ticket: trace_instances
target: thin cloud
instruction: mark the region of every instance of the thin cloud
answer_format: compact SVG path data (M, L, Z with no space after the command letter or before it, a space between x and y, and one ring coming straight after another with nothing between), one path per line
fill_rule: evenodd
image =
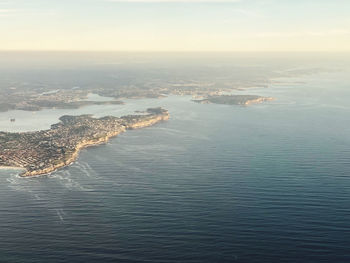
M259 38L285 38L304 37L317 37L338 36L343 36L350 35L350 31L349 30L341 29L331 29L333 30L323 31L314 31L294 32L266 32L258 33L256 36Z
M40 16L52 16L56 15L56 14L55 10L45 10L27 9L10 9L0 8L0 17L7 17L31 15L32 17L33 15Z
M240 14L248 17L251 17L260 18L265 16L261 13L256 11L244 9L235 9L236 12Z
M107 2L126 3L235 3L243 1L241 0L104 0Z
M10 16L16 13L18 11L15 9L1 9L0 7L0 17Z

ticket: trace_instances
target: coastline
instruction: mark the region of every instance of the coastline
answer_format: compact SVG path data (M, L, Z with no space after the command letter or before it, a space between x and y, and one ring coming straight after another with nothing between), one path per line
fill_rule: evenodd
M277 99L273 97L264 97L260 98L251 100L249 100L243 105L247 105L258 104L269 101L273 101Z
M0 170L27 170L25 168L21 167L7 166L0 166Z
M79 156L80 151L85 148L99 145L108 142L110 138L115 137L121 133L122 132L119 132L114 135L109 136L103 139L104 140L94 141L90 141L77 146L76 150L69 159L49 168L33 171L32 172L28 171L24 168L21 168L25 170L23 173L19 174L19 176L24 177L31 177L43 175L51 173L59 169L69 165L76 161Z
M170 119L169 112L165 114L152 116L152 118L148 120L144 120L139 122L132 123L124 125L124 128L120 130L117 130L108 134L104 137L102 137L96 140L91 140L85 141L77 145L75 150L72 154L67 160L63 160L59 163L50 167L45 168L40 170L29 171L25 168L20 168L23 172L18 175L24 177L33 177L48 174L53 172L59 169L69 165L76 161L79 156L80 151L85 148L102 144L106 143L112 138L128 130L138 129L148 127L162 121L166 121Z
M219 96L214 96L198 100L191 100L194 102L202 104L215 104L232 105L245 106L249 106L255 104L260 104L268 101L272 101L276 99L273 97L264 97L256 95L221 95Z

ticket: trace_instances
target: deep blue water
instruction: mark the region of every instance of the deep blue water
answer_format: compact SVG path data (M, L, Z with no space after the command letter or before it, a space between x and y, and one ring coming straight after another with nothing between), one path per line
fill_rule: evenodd
M74 164L49 176L27 179L17 178L13 171L0 171L0 262L291 262L350 262L350 135L350 82L345 73L313 75L304 79L304 83L274 86L269 89L252 92L278 97L273 103L248 107L194 104L186 97L172 97L161 100L141 100L136 103L142 109L148 106L162 105L170 110L171 120L146 129L130 131L111 140L108 144L83 150L78 161Z

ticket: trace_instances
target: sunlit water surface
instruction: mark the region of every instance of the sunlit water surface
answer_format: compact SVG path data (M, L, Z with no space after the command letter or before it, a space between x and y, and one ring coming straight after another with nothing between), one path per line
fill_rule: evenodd
M303 84L277 84L267 89L254 89L250 93L277 97L275 102L247 107L216 105L202 105L191 102L189 97L171 97L159 100L128 100L126 105L90 106L75 111L59 110L46 110L39 112L9 112L0 114L1 130L21 131L47 128L63 114L91 113L97 116L126 114L153 106L162 106L170 110L171 120L146 129L129 131L113 139L107 144L83 150L77 162L48 176L28 179L18 178L13 170L0 170L0 262L350 262L349 244L350 240L350 121L350 93L349 78L343 73L311 75L302 79ZM9 117L16 117L16 123L9 123Z

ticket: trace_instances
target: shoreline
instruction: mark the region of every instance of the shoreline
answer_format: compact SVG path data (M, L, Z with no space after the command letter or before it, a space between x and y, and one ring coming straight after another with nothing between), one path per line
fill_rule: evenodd
M85 148L95 146L106 143L112 138L117 136L122 133L128 130L138 129L148 127L156 124L160 122L169 120L170 116L168 113L160 115L155 115L155 118L125 125L123 129L112 132L104 137L100 138L97 140L91 140L81 143L77 145L75 150L72 154L69 159L65 160L56 165L39 170L29 171L25 168L19 168L24 171L18 175L21 177L32 177L44 175L49 174L56 171L61 168L65 167L73 163L78 159L80 151Z
M27 170L25 168L21 167L7 166L0 166L0 170Z
M250 106L256 104L261 104L265 102L276 100L276 98L272 97L266 97L255 95L221 95L217 96L214 96L198 100L191 100L194 102L202 104L214 104L231 105L246 106Z
M89 142L85 144L77 146L76 150L69 159L65 161L50 168L47 168L43 170L39 170L30 172L28 171L24 168L22 168L23 172L18 175L23 178L28 177L32 177L44 175L49 174L67 166L71 165L73 163L78 159L80 151L86 148L100 145L101 144L107 143L111 138L115 137L121 133L123 132L120 132L116 134L111 136L110 136L103 140L95 142Z

